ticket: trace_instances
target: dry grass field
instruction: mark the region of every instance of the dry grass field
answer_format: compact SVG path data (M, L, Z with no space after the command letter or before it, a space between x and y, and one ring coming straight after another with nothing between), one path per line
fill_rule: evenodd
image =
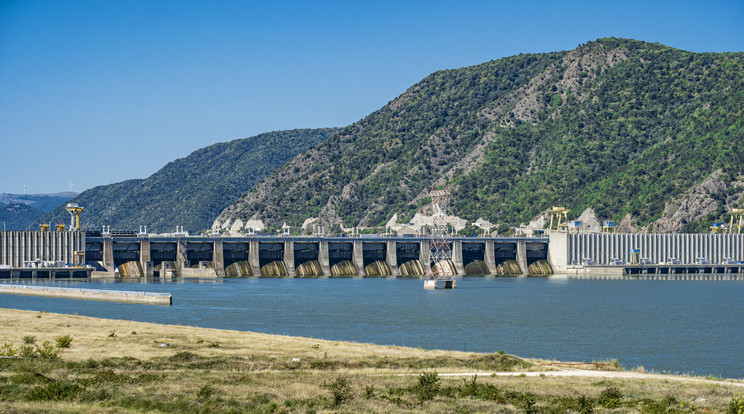
M620 413L735 413L744 389L740 383L615 371L558 370L545 361L529 360L501 353L485 354L415 349L191 327L163 325L38 312L0 309L0 412L90 412L113 413L136 412L255 412L259 413L390 412L474 413L478 412L575 413L607 412Z

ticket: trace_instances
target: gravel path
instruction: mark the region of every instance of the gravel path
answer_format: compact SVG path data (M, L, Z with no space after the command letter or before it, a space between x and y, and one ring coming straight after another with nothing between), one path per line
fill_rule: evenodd
M437 374L441 377L450 377L485 376L517 376L538 377L542 375L556 377L580 377L603 378L636 379L649 379L679 381L732 386L737 387L744 387L744 382L727 381L719 380L712 380L701 378L668 375L620 371L607 371L591 370L569 369L562 369L555 371L529 372L484 372L462 373L443 373Z

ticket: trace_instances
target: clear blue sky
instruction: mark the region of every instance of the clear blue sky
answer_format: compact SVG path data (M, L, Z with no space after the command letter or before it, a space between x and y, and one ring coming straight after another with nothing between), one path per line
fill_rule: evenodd
M586 41L612 36L658 42L689 51L744 51L744 1L718 1L433 1L328 1L0 0L0 192L22 193L25 184L29 193L65 192L73 182L73 192L132 178L145 178L169 162L207 145L276 130L313 127L347 126L381 107L433 71L476 64L510 55L572 49Z

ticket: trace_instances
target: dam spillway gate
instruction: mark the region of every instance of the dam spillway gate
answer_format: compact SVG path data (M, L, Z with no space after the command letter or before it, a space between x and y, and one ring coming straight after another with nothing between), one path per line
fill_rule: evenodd
M163 276L171 269L176 276L181 269L210 268L218 276L309 277L329 276L334 277L422 277L425 273L424 263L428 263L429 239L414 237L254 237L231 237L128 237L90 237L86 239L87 262L99 271L121 271L122 265L133 266L130 275ZM524 247L543 246L538 250L544 257L548 250L548 239L532 239L528 244L521 238L456 238L452 240L453 266L459 275L526 275L534 253ZM523 269L517 262L521 244L522 250ZM505 271L503 264L509 260L513 265Z

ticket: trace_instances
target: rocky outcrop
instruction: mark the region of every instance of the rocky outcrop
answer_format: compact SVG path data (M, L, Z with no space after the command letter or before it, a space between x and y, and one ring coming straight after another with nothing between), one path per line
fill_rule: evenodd
M639 232L639 227L637 223L637 219L633 217L630 213L627 213L616 227L616 233L635 233Z
M726 193L731 183L726 183L722 178L723 174L722 170L716 170L701 183L691 188L681 196L667 202L661 217L650 226L652 231L656 233L671 233L680 232L686 223L700 220L718 211L722 201L725 202Z
M602 232L602 225L598 219L595 212L591 207L584 210L580 216L576 220L581 221L581 232Z

